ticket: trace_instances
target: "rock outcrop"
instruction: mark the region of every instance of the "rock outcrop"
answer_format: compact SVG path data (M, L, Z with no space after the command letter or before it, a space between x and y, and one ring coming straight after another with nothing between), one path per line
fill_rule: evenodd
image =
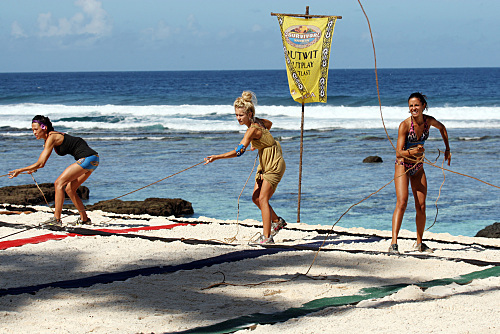
M494 224L487 226L483 229L478 232L475 236L476 237L496 238L500 238L500 224L499 222L495 222Z
M180 217L188 215L192 215L194 211L191 203L179 198L174 199L158 198L149 198L143 201L127 201L115 200L99 202L93 205L88 205L86 210L100 210L120 214L148 214L154 216L172 216Z
M42 191L41 193L35 184L30 185L8 186L0 188L0 203L3 203L17 205L41 205L46 204L44 197L44 195L48 203L54 202L55 196L54 183L44 183L38 185ZM77 191L78 195L84 200L89 199L89 189L84 186L80 186Z

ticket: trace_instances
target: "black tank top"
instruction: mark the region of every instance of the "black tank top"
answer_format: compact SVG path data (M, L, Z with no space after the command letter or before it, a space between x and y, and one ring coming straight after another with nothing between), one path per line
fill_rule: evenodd
M53 148L58 155L63 156L69 154L73 156L77 160L88 157L93 155L97 155L98 153L89 147L87 143L80 137L76 137L63 133L61 133L64 137L62 144Z

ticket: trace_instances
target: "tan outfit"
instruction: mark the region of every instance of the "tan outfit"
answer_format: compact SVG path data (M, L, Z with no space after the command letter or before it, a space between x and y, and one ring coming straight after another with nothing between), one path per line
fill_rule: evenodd
M279 182L283 176L286 169L286 165L282 155L282 150L280 144L273 137L267 129L264 129L256 124L253 124L249 127L253 127L261 130L262 134L260 139L255 139L251 141L252 147L258 149L259 155L259 165L256 174L256 181L258 181L262 178L269 182L273 189L275 191Z

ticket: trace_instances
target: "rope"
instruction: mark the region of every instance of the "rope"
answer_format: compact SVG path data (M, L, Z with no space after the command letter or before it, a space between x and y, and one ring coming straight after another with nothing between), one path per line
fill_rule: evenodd
M321 249L324 245L327 239L332 232L334 227L350 209L364 201L372 196L377 193L391 183L398 177L400 177L408 172L417 166L417 163L424 163L432 166L438 168L440 168L443 172L444 179L439 190L439 195L436 201L436 208L438 211L437 202L439 199L441 193L441 189L444 184L445 178L444 171L448 171L459 175L466 176L494 187L500 189L500 187L491 184L474 177L449 170L443 167L444 165L444 159L441 167L437 166L431 162L425 161L425 154L417 159L410 158L406 159L415 163L414 166L407 170L405 173L393 178L390 182L386 184L378 190L368 196L362 200L350 206L339 218L332 226L330 231L329 231L322 244L318 249L312 262L310 266L305 275L307 275L312 267ZM377 88L377 94L379 105L380 114L385 132L389 141L396 152L398 151L392 142L386 128L385 123L383 117L381 101L379 87L377 69L377 65L375 47L373 36L370 24L369 19L360 1L361 0L357 0L365 16L368 26L370 33L371 39L374 55L376 84ZM433 226L436 221L437 217L437 211L434 223L430 226L427 230Z
M442 166L441 166L443 174L443 181L439 189L438 197L437 198L435 204L436 209L436 213L434 221L424 232L427 231L434 226L435 222L436 223L439 210L437 203L439 199L441 194L441 190L445 182L446 177L444 171L443 167L444 167L445 158L443 158ZM441 152L440 150L439 153ZM439 154L438 157L439 159Z
M427 164L436 168L441 169L444 171L445 171L459 175L470 178L483 183L490 186L495 188L500 189L500 186L495 185L487 182L475 177L465 174L461 173L448 169L438 166L430 162L423 161L423 163Z
M103 203L117 199L133 193L153 185L162 181L169 178L179 174L192 168L204 163L204 161L201 162L196 164L159 180L149 184L140 188L119 196L112 199L101 202L102 203ZM27 231L31 229L39 227L42 227L47 224L45 224L41 223L32 227L30 227L21 231L15 232L15 233L0 237L0 239L2 239L19 233ZM50 206L42 190L39 186L31 172L30 174L34 182L41 193L48 207L54 212L54 209L50 207ZM68 215L64 216L62 216L61 219L70 216Z
M0 175L0 179L1 177L10 176L10 174L3 174L5 175ZM24 174L32 174L27 172L26 172L22 172L17 175ZM34 172L36 172L35 170Z
M50 209L54 212L54 209L51 208L42 190L39 186L37 182L32 174L30 174L39 191L40 191L43 197L45 202Z
M374 65L376 84L378 101L379 105L380 114L382 122L386 135L388 139L395 151L397 151L396 147L394 145L391 140L386 128L383 116L379 86L377 67L377 61L374 41L371 27L369 19L360 1L361 0L357 0L365 17L367 22L371 38L372 45L374 58Z
M398 176L395 176L391 181L387 183L376 191L372 193L363 199L356 203L350 206L337 220L332 226L330 230L326 235L322 243L316 252L312 262L308 269L304 275L307 275L314 264L317 257L329 236L333 233L333 230L336 225L351 209L379 192L398 178L401 177L407 173L411 170L416 167L416 163L415 165L407 170L402 174Z
M3 239L17 234L22 233L35 228L41 227L44 225L40 223L41 224L31 226L20 231L15 232L4 236L0 237L0 239Z
M34 228L42 227L47 224L41 223L40 224L32 226L29 227L23 230L10 234L0 237L0 239L3 239L20 233L25 232ZM27 173L25 174L30 174L34 182L38 189L41 193L48 207L54 212L54 211L50 206L42 190L39 186L33 175L33 173Z
M107 200L100 203L103 203L115 200L128 195L134 193L138 191L146 188L162 181L169 178L179 174L181 173L197 166L204 163L206 161L203 161L196 164L168 176L159 180L142 187L127 193L119 196L112 199Z
M236 221L237 227L237 231L235 235L233 237L224 239L227 243L231 243L237 240L237 238L236 238L239 232L239 219L240 207L240 203L239 205L240 198L255 168L258 157L258 153L255 159L253 167L241 191L238 197L237 202L237 217Z

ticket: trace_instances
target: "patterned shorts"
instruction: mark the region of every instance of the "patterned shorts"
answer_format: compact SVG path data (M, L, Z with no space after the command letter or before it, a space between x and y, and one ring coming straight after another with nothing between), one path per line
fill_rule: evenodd
M99 163L99 156L97 155L93 155L85 158L82 158L76 161L76 163L80 165L83 169L88 170L94 170L98 167Z

